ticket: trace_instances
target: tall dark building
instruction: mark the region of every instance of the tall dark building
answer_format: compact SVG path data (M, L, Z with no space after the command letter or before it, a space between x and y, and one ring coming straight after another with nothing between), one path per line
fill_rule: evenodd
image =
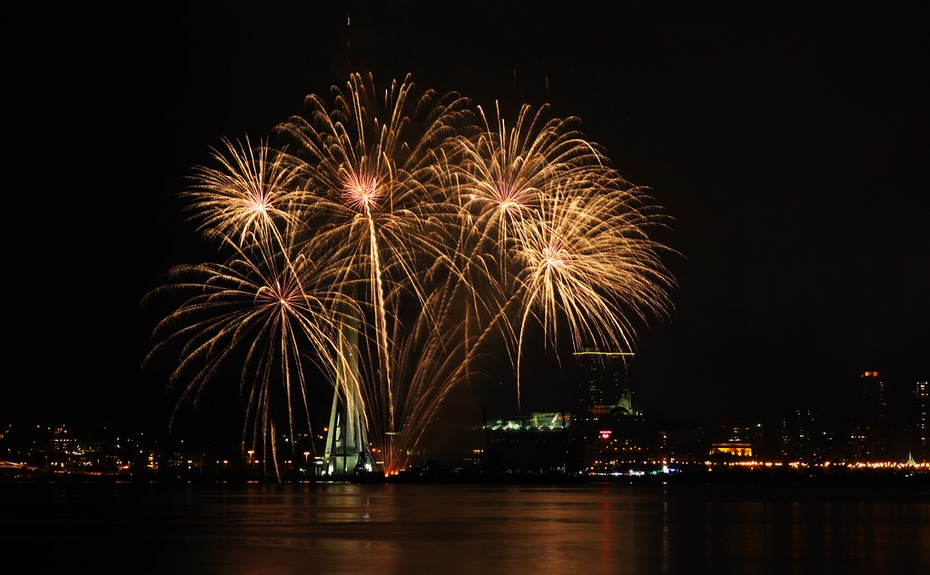
M780 432L780 449L778 455L789 460L811 462L816 460L814 449L814 441L816 420L812 410L799 408L782 420Z
M867 461L885 461L888 456L888 438L886 385L877 372L873 371L868 371L863 373L860 379L861 386L860 433L862 440L857 458Z
M574 353L579 370L579 394L580 408L587 414L598 415L614 412L620 415L633 415L632 392L629 381L629 363L635 354L626 352L607 352L588 347L582 352Z
M910 450L910 455L918 462L925 463L930 462L930 381L916 381L913 390L912 412L909 429L908 446Z

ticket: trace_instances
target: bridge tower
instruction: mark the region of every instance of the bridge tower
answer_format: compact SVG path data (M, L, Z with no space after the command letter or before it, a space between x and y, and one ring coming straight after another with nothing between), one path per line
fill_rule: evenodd
M322 474L327 478L339 480L350 479L364 473L372 471L373 465L368 443L367 423L364 413L364 405L360 390L360 377L358 365L358 333L356 327L347 323L343 330L343 335L340 352L340 363L337 369L336 383L324 453L324 464Z

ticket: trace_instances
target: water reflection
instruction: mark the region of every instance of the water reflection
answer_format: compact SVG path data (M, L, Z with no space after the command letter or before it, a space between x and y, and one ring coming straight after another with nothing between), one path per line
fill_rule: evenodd
M617 574L709 572L750 574L920 572L930 570L930 502L925 489L875 486L800 486L613 484L556 487L326 484L318 485L1 485L0 551L19 572L84 567L96 573L239 573L258 574L565 573Z

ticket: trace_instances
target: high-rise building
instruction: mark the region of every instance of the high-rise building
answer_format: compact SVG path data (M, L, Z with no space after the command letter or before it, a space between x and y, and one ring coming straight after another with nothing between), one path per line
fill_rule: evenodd
M781 423L781 447L779 455L790 460L799 461L813 461L813 456L811 447L814 430L815 418L813 413L810 409L800 408L795 410L788 416L784 417Z
M888 453L888 436L886 386L884 381L876 371L866 371L860 376L861 390L860 431L861 443L858 458L868 461L883 461L887 459Z
M629 364L634 354L626 352L611 352L601 351L594 348L588 348L574 354L579 370L579 400L581 409L591 415L600 415L612 412L622 415L630 415L634 413L632 402L632 392L629 381Z
M601 351L594 348L587 348L583 351L575 353L575 360L579 369L579 400L581 409L591 415L601 415L618 411L622 414L633 414L633 400L628 377L629 362L633 357L632 353Z
M917 381L914 386L913 391L912 415L909 428L909 443L910 454L915 461L925 463L930 462L930 381Z

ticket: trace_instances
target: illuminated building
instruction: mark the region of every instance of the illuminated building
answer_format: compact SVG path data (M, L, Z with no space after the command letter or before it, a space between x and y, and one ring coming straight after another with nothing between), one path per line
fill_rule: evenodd
M492 421L484 424L488 447L488 472L522 475L545 475L570 473L579 466L572 439L572 419L570 414L558 412L535 412L530 415Z
M602 351L592 348L574 354L578 370L579 406L579 431L577 435L583 438L583 466L591 473L609 473L626 470L632 465L637 465L656 456L658 431L654 426L656 422L634 407L630 379L630 364L634 353Z
M724 443L713 443L710 453L711 455L720 454L732 455L738 457L752 457L752 448L750 443L746 442L726 442Z

